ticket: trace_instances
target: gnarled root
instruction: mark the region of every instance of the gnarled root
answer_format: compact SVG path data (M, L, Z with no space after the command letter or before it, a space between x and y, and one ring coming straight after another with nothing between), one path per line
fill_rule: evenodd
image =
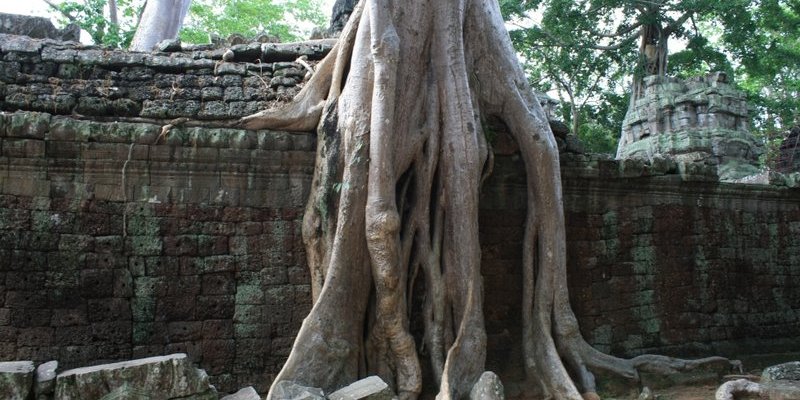
M527 175L528 210L523 251L523 345L526 371L555 399L596 399L593 370L604 369L636 380L639 371L669 372L727 360L719 358L690 361L647 355L625 361L596 351L583 340L568 301L564 218L557 147L547 120L521 72L495 0L421 1L364 0L358 5L339 42L294 102L278 109L265 111L239 121L242 127L318 131L318 143L315 173L303 223L303 236L312 277L313 308L300 329L291 354L275 382L287 380L332 391L366 374L377 374L392 385L403 399L415 399L423 389L418 347L426 349L439 392L436 399L458 399L466 397L484 369L486 341L483 317L477 218L480 182L491 169L490 147L482 131L482 121L491 115L504 121L519 144ZM426 291L423 308L424 336L421 345L410 335L409 316L416 277L420 277Z
M739 379L737 380L729 381L722 384L717 390L715 394L715 400L733 400L737 398L737 395L747 394L752 395L759 395L762 393L761 386L757 383L744 379Z

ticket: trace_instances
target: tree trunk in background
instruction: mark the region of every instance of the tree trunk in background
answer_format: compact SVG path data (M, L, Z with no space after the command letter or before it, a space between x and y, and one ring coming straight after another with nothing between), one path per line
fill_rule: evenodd
M156 44L163 40L176 38L192 0L148 0L141 16L140 22L130 46L130 51L143 51L147 52L151 51Z

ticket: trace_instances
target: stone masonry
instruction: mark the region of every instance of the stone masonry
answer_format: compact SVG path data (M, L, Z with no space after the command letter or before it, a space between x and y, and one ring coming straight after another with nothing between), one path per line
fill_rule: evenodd
M221 394L251 385L264 393L287 356L295 334L310 305L309 278L299 229L313 172L315 135L205 127L177 127L162 135L161 126L172 118L234 118L296 91L303 78L296 74L293 85L271 85L276 70L305 68L289 61L266 61L264 48L238 48L234 60L222 63L213 50L144 54L69 47L56 41L0 41L0 269L0 360L59 361L61 369L181 352L208 372ZM651 163L633 159L618 161L590 155L562 154L571 298L584 334L592 344L618 355L635 355L646 351L682 355L800 350L800 192L797 188L719 183L716 166L655 158ZM490 368L498 372L511 396L520 377L520 262L525 202L525 181L519 155L510 150L497 156L495 171L482 193L480 221ZM80 72L51 81L52 75L65 69ZM157 98L135 97L140 89L159 94ZM218 94L204 100L205 83ZM258 59L266 73L252 76ZM216 115L204 114L213 101Z
M758 158L763 150L760 144L749 131L749 116L744 94L734 89L728 82L725 73L713 73L706 77L683 80L667 77L651 76L644 79L645 94L630 107L624 121L617 155L619 159L632 158L651 159L656 156L670 156L682 162L699 162L717 166L721 180L734 180L758 173Z

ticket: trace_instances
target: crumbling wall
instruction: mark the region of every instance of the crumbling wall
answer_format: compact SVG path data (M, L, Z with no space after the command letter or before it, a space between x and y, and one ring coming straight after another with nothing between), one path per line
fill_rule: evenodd
M273 101L291 99L309 72L303 64L294 61L303 55L309 64L323 57L333 47L329 41L300 44L253 43L233 46L227 62L222 59L228 49L209 46L189 46L169 52L144 53L130 52L49 40L38 40L20 36L0 35L0 110L29 110L61 115L78 115L132 120L138 118L153 120L168 120L182 117L211 120L233 120L267 108Z
M669 156L683 162L697 162L717 166L722 179L733 180L758 173L758 158L763 150L760 144L749 131L750 118L744 94L729 84L725 73L713 73L708 76L684 80L669 77L651 76L644 79L645 90L643 96L630 106L623 122L622 133L617 153L617 159L633 158L650 159L657 156Z
M777 169L781 172L787 173L800 172L800 126L794 126L789 132L782 142L779 150L780 152Z

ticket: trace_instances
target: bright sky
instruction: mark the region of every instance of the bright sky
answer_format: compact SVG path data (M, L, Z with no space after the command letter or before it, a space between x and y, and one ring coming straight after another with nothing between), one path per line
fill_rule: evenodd
M0 13L8 13L39 16L48 17L52 17L52 13L49 10L49 8L43 0L0 0ZM334 0L322 0L322 12L329 16L334 2ZM55 3L61 2L56 0Z
M48 7L44 1L40 0L27 0L23 1L19 0L0 0L0 12L7 13L42 16L49 17Z

